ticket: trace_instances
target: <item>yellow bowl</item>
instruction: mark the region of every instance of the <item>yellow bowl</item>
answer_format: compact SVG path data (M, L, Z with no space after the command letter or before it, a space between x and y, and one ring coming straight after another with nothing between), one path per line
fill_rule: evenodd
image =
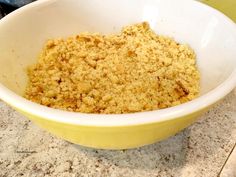
M43 128L56 135L74 143L95 148L112 149L121 149L132 148L156 142L175 134L195 121L198 116L230 92L236 86L236 25L221 13L207 6L195 1L183 0L174 1L172 0L142 0L138 1L134 0L122 0L118 1L114 0L95 0L91 1L77 0L40 0L24 7L3 18L0 23L0 98L28 117L34 122ZM25 70L26 66L35 63L38 54L45 40L49 38L62 37L78 33L84 31L108 33L113 33L119 31L121 27L130 24L142 21L148 21L153 29L159 34L171 36L181 43L187 43L191 45L197 53L197 63L201 73L201 96L193 101L171 108L160 110L140 113L116 115L106 115L75 113L48 108L29 101L22 97L27 81L27 76Z
M200 1L205 3L219 10L228 16L235 21L236 21L236 1L234 0L222 0L224 1L220 0L200 0Z

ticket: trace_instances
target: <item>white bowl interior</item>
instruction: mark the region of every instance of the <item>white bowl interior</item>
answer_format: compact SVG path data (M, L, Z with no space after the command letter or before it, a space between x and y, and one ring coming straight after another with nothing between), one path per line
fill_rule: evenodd
M225 18L224 16L214 10L195 2L194 3L189 0L180 0L176 1L170 0L142 0L138 1L134 0L121 0L117 1L105 0L92 0L88 1L80 0L42 0L31 5L25 7L11 14L0 21L0 82L5 86L16 93L22 95L27 82L26 67L36 62L37 57L45 41L50 38L64 37L77 34L84 31L95 32L100 32L104 34L119 32L122 26L144 21L148 21L153 29L159 34L170 36L182 43L187 43L194 49L197 54L197 63L201 73L201 94L206 93L215 88L230 76L230 75L236 67L236 33L232 29L233 23Z

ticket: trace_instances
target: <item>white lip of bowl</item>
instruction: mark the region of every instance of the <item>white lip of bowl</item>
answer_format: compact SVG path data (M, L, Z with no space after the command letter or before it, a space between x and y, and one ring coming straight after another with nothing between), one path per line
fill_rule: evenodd
M203 95L198 98L184 104L173 107L160 110L144 112L124 114L90 114L69 112L46 107L32 102L16 94L4 86L0 82L0 98L8 103L13 106L31 114L37 116L41 118L63 123L85 126L102 126L106 127L111 126L128 126L146 124L159 122L177 118L185 116L205 108L208 106L213 104L225 96L231 91L233 90L236 85L236 69L234 69L230 76L221 84L217 87L206 94ZM40 0L25 6L13 12L7 16L2 19L5 20L14 16L34 6L45 3L49 3L53 0ZM223 16L225 21L232 23L235 27L235 34L236 32L236 26L233 21L218 11L206 5L202 4L202 6L207 6L211 12ZM194 1L191 3L199 3L201 2Z

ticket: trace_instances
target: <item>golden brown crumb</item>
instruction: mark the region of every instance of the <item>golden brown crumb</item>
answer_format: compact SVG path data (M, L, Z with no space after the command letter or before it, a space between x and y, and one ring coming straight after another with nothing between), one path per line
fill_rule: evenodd
M125 27L120 34L106 36L98 34L83 33L76 36L65 39L49 40L41 53L37 63L28 69L29 83L26 89L25 97L30 100L51 107L70 111L90 113L127 113L152 110L170 107L192 100L199 94L199 73L197 69L194 51L186 45L179 44L170 38L157 35L151 30L148 23L143 23Z

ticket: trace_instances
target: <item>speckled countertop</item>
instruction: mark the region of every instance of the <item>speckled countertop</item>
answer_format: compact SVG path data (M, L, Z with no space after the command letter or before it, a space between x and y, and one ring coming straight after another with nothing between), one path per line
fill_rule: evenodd
M193 176L200 177L215 177L219 175L223 177L235 177L235 152L232 151L236 142L236 89L220 103L200 118L199 121L171 138L155 144L132 150L116 151L98 150L87 148L72 144L51 135L45 131L39 128L26 118L15 111L2 102L0 102L0 177L29 176L29 177L50 176L56 177L65 176L99 176L104 177L108 176L121 177L125 176L146 177L156 177L160 176L171 177L189 177Z

